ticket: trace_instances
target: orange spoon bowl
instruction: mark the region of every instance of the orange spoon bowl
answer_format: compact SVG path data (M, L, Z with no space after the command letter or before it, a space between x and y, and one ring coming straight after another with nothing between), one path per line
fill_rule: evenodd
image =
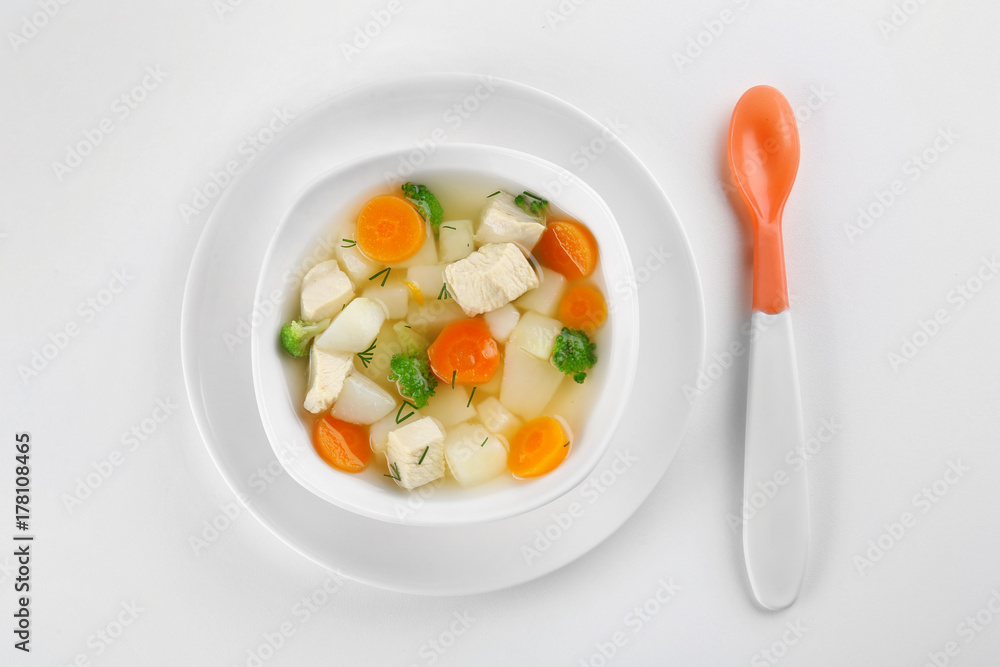
M753 309L772 314L788 309L781 226L783 210L797 173L800 156L800 145L794 113L786 98L774 87L760 85L747 90L736 104L729 127L729 161L731 170L742 197L751 214L753 230Z

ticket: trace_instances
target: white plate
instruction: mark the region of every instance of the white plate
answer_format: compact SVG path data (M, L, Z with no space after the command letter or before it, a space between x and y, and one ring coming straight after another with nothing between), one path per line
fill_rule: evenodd
M658 482L677 450L690 410L681 385L694 379L704 355L704 324L701 288L687 239L669 202L642 163L602 125L565 102L523 85L472 75L447 74L415 77L347 92L294 121L225 192L206 225L189 272L182 315L183 370L193 414L211 455L230 486L259 520L298 552L344 576L379 587L412 593L446 595L483 592L523 583L571 562L607 538L633 513ZM323 172L364 155L410 147L414 165L438 144L452 142L493 144L533 154L577 173L583 165L588 184L600 193L618 220L635 264L637 285L613 285L611 291L637 289L640 303L640 362L630 404L606 456L588 479L575 490L532 512L487 525L439 528L401 525L365 518L325 502L282 473L262 487L258 470L282 471L259 420L253 388L249 338L255 287L263 257L275 227L306 185ZM580 159L586 146L596 158L585 163Z
M281 352L276 338L283 322L299 317L300 271L330 256L344 234L342 227L371 196L388 191L384 174L392 174L402 154L398 151L363 158L323 175L303 192L279 225L266 253L254 301L279 300L283 305L263 314L252 324L251 355L259 413L274 453L292 478L317 495L345 509L385 521L427 526L465 525L511 517L540 507L575 488L597 467L626 407L635 376L638 347L638 303L634 289L610 300L608 321L597 334L600 363L588 374L586 389L593 404L602 408L584 419L559 411L574 426L571 451L559 468L540 478L524 481L507 474L468 489L446 484L422 489L423 503L416 512L411 505L412 494L383 478L386 465L371 465L363 474L345 475L322 460L310 444L310 419L302 408L306 364ZM497 187L513 193L527 189L549 199L561 213L585 222L596 237L602 255L595 278L608 294L610 285L636 282L627 247L613 215L600 196L569 171L530 155L494 146L469 144L441 145L411 177L418 183L439 183L477 176L485 188L484 197ZM551 183L559 183L559 197L549 192ZM398 179L390 186L397 191L404 181Z

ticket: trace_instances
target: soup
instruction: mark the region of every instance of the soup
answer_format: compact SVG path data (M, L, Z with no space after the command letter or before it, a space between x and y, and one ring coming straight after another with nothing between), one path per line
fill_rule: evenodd
M278 337L282 347L300 367L302 406L317 454L332 468L410 490L443 480L464 487L479 486L504 475L527 479L550 473L570 455L592 405L592 372L600 353L602 329L608 314L596 241L584 222L568 218L537 194L466 175L452 173L369 194L330 226L337 241L331 256L312 267L302 278L299 319L284 324Z

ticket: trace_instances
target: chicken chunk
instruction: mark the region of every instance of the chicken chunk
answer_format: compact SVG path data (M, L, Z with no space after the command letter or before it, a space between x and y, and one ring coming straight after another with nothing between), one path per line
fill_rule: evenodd
M300 307L302 320L315 321L326 319L336 315L353 298L354 290L351 280L340 268L336 260L327 260L316 265L303 276Z
M482 212L480 221L474 240L480 245L509 242L519 245L529 253L538 241L545 228L540 220L517 206L514 196L504 192L500 192L487 200L487 203Z
M487 244L464 259L448 265L445 269L445 278L450 294L469 317L492 311L509 303L540 284L538 275L521 250L513 243Z
M424 416L408 406L404 406L404 410L391 412L381 419L370 425L369 432L370 447L374 453L384 455L388 444L388 437L389 433L419 420Z
M336 400L341 392L346 378L353 368L352 355L347 353L328 353L313 346L310 352L308 382L308 391L305 398L304 405L305 409L312 413L317 414L327 410Z
M436 421L429 417L424 417L415 422L392 431L388 435L388 444L385 451L390 474L399 486L406 489L412 489L443 477L445 471L444 448L445 432Z

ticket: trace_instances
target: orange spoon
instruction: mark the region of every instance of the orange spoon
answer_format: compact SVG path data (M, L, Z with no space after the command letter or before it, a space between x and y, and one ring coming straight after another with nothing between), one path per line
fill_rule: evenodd
M804 576L809 538L807 490L804 465L790 466L786 463L789 452L801 451L804 446L800 395L788 301L782 241L782 214L798 169L800 152L796 121L791 106L781 93L770 86L755 86L742 95L733 112L729 134L729 162L735 181L751 214L753 230L753 264L752 331L746 424L744 496L744 551L751 588L760 604L769 609L782 609L795 602Z

